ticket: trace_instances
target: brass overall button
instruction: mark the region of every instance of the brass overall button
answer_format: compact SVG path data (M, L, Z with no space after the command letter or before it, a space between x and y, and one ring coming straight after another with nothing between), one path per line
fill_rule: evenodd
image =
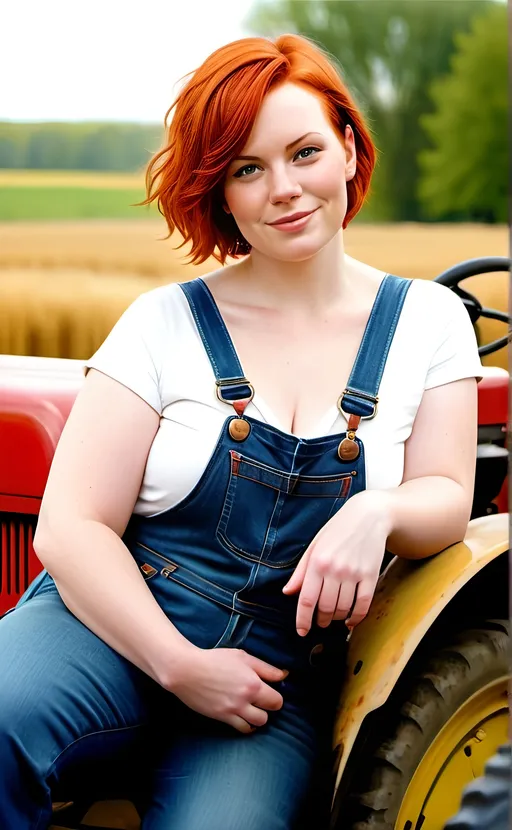
M250 432L251 428L249 422L243 419L237 418L230 421L228 428L229 433L232 439L239 442L245 440L248 436Z
M350 461L354 460L359 456L360 452L358 444L353 440L349 438L344 438L340 443L338 449L338 454L340 459L344 461Z

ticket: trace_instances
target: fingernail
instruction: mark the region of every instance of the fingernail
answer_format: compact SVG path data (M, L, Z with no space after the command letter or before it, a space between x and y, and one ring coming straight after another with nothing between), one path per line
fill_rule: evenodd
M297 629L299 636L303 637L307 635L307 633L308 633L306 629L300 628L301 629Z
M285 679L289 674L289 670L283 670L282 673L283 679Z

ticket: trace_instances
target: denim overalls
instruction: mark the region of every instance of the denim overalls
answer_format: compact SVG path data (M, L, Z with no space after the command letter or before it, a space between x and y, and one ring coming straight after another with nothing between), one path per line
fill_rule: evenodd
M268 809L275 819L256 817L253 824L247 814L247 793L239 783L231 791L231 799L241 799L245 817L232 820L235 830L268 830L291 827L311 771L312 739L317 716L329 699L325 669L335 654L342 655L347 631L341 622L322 630L315 625L304 639L295 632L297 596L285 596L281 591L314 536L351 496L365 489L365 454L357 430L361 418L372 418L376 415L379 385L410 281L387 275L380 286L346 390L337 404L349 419L346 433L303 440L244 414L253 394L215 302L203 279L197 279L181 285L211 363L218 397L226 403L226 419L210 460L196 487L176 506L152 517L132 516L123 538L156 600L180 632L199 648L237 647L291 673L278 687L286 703L280 713L270 713L269 723L250 737L226 732L224 726L202 718L193 757L204 751L204 736L212 726L210 740L223 747L220 763L228 756L227 742L237 740L248 759L252 750L259 763L260 799L270 798L262 770L280 755L278 748L259 755L256 746L281 718L288 742L302 730L304 744L297 744L288 758L281 758L272 775L274 783L284 763L288 780L280 786L280 802ZM15 658L16 640L3 645L8 626L21 626L22 610L50 598L59 604L59 619L71 617L83 643L94 635L66 611L49 576L45 571L31 585L13 613L0 623L0 654L5 646ZM52 737L47 752L41 736L36 749L23 747L38 775L57 780L54 755L83 739L68 728L69 712L48 730ZM154 811L143 827L196 830L204 825L195 818L177 819L175 805L160 822ZM19 806L10 805L0 783L0 826L45 828L44 822L20 823ZM96 637L96 646L115 656L140 694L140 679L133 679L134 668ZM173 762L178 780L180 766L189 764L190 734ZM122 723L148 720L137 702L128 718L123 714ZM221 807L213 810L223 830L231 826ZM11 756L3 752L0 738L0 770L13 763ZM164 814L162 804L172 798L161 793L159 817ZM44 617L41 609L38 626L52 625ZM90 706L90 694L84 704L84 691L79 711ZM203 827L218 827L210 815ZM93 731L88 724L81 727L87 737ZM104 729L116 730L111 717ZM238 756L238 771L248 768ZM163 691L169 708L173 696ZM6 668L0 655L0 672ZM112 688L121 688L117 677ZM102 688L102 702L109 697ZM66 707L65 693L60 706ZM221 802L229 802L229 792Z

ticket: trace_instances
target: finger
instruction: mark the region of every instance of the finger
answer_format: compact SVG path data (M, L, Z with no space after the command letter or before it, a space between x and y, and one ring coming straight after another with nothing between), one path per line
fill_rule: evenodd
M240 711L240 715L250 726L260 727L266 724L268 720L268 713L265 711L253 705L249 704Z
M346 621L347 625L353 627L359 624L367 615L375 590L377 582L376 580L364 580L357 586L357 595L355 604L352 612L350 616Z
M322 627L327 627L331 622L337 607L338 597L340 590L340 585L339 580L331 576L324 576L323 583L320 594L317 609L317 624Z
M324 577L312 568L308 568L299 597L297 611L296 624L298 635L305 636L311 628L314 611L317 604L322 587Z
M289 581L285 585L282 590L285 593L289 594L297 592L302 586L308 563L310 556L310 548L302 556Z
M274 689L265 684L262 684L261 688L252 702L253 704L261 709L276 711L281 709L284 701L282 695Z
M342 583L339 594L336 608L334 616L334 620L345 620L350 614L350 612L356 600L357 583L352 580L347 580Z
M287 677L289 672L278 668L258 658L243 652L247 662L258 675L262 679L271 682L278 682Z
M249 734L255 730L255 727L242 718L236 715L230 715L224 722L233 727L240 732L247 734Z

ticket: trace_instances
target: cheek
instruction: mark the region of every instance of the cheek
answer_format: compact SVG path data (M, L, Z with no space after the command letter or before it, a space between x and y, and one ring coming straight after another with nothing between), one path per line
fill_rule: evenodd
M333 201L346 201L346 190L345 169L343 164L337 160L333 160L322 169L321 179L319 185L322 189L322 194L326 198Z
M226 199L230 209L234 217L239 224L252 221L259 216L261 204L261 196L258 195L258 188L253 182L250 186L242 186L236 187L226 190Z

